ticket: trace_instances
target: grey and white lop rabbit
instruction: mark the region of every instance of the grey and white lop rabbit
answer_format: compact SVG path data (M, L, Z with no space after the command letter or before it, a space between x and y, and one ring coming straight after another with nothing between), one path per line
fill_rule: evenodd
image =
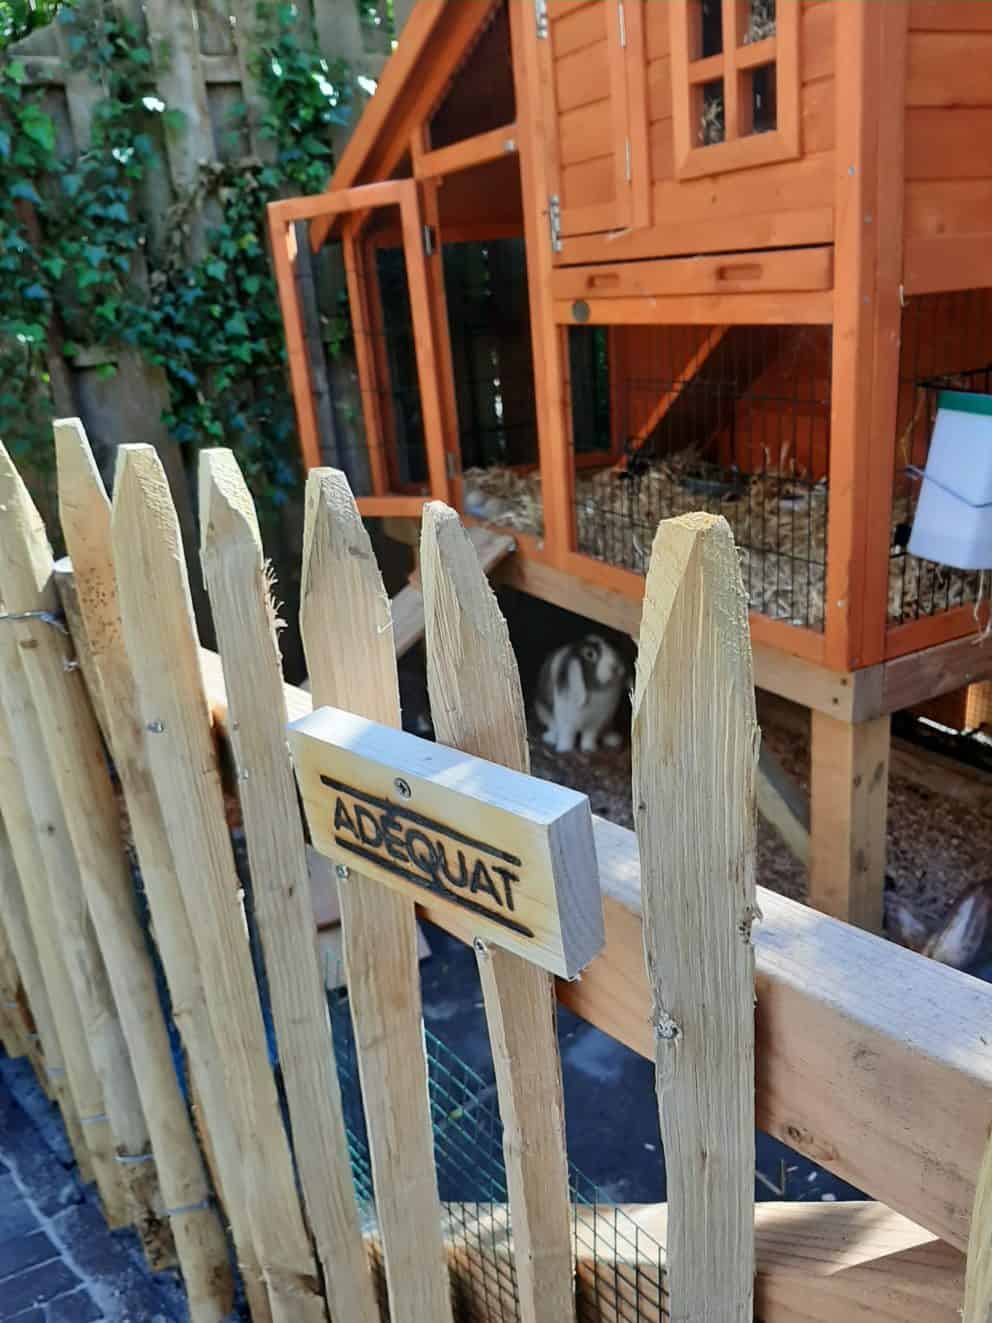
M539 674L535 707L536 714L545 728L543 739L560 753L573 751L578 740L581 751L591 752L597 749L601 740L606 747L616 748L622 741L619 733L610 729L629 678L628 666L618 651L599 635L589 634L580 640L560 647L546 657Z

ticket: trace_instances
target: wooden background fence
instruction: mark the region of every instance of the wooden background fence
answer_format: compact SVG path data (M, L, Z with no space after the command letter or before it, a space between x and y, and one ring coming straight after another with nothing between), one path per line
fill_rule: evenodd
M728 526L708 515L686 516L660 525L647 582L634 708L634 794L638 838L604 822L593 823L606 886L641 881L645 967L634 908L606 898L608 949L571 988L586 998L619 950L628 982L598 1004L606 1026L641 1025L656 1063L669 1204L654 1210L581 1209L570 1203L552 977L524 958L478 937L466 912L426 911L477 948L502 1121L509 1205L475 1207L470 1238L464 1236L465 1208L441 1205L435 1166L412 900L348 869L339 881L346 973L375 1191L374 1210L357 1203L314 928L305 842L285 728L312 700L283 685L269 571L251 498L230 451L201 455L201 559L221 656L200 649L178 520L160 459L148 444L121 448L111 503L81 424L71 419L55 425L61 526L72 561L54 565L46 532L8 455L0 448L0 1027L8 1051L26 1053L61 1110L82 1171L96 1180L109 1222L135 1225L153 1264L179 1262L195 1323L220 1323L233 1299L229 1233L254 1323L378 1319L385 1300L394 1323L693 1319L734 1320L954 1320L964 1295L964 1251L975 1197L967 1323L986 1323L989 1229L982 1153L992 1110L991 989L755 888L753 827L757 738L745 601ZM421 557L431 709L441 741L526 772L526 717L507 629L468 536L450 509L427 507ZM302 631L317 705L331 705L394 728L401 718L390 608L366 532L342 474L320 468L309 475L303 548ZM889 1204L754 1206L755 942L764 1015L761 1123L888 1200ZM288 1110L288 1129L280 1108L256 979L213 722L231 742L257 925ZM178 1079L127 860L132 841L187 1065L188 1092ZM615 1225L630 1212L668 1244L663 1273L624 1247ZM870 1004L853 999L862 969L880 981ZM582 1253L580 1232L598 1218L594 1254ZM859 1090L844 1080L849 1058L868 1074ZM836 986L808 985L837 963ZM634 923L638 948L625 947L620 925ZM512 1296L493 1286L512 1270Z

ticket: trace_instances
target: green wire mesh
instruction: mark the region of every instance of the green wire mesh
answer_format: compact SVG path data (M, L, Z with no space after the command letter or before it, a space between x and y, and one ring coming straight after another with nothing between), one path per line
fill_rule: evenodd
M502 1130L494 1087L429 1030L425 1029L434 1147L449 1263L453 1265L453 1300L456 1323L516 1323L520 1315L502 1146ZM668 1317L663 1279L664 1247L624 1209L612 1205L601 1189L569 1163L570 1196L573 1204L573 1240L576 1263L576 1294L578 1323L654 1323ZM372 1175L347 996L339 992L330 997L331 1017L354 1181L375 1271L383 1317L387 1317L384 1278L376 1224Z

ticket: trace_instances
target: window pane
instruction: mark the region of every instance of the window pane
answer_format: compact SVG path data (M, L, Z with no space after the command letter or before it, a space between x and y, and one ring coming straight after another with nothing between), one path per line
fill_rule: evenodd
M748 9L748 26L744 38L745 44L756 42L775 35L776 31L776 0L749 0Z
M723 53L722 8L722 0L690 0L690 58L696 60Z
M723 79L716 79L695 89L693 99L697 124L697 138L700 145L710 145L723 142L725 138L724 90Z
M770 64L750 70L745 77L743 105L746 113L748 107L750 112L750 133L759 134L775 130L777 126L776 81L776 65Z

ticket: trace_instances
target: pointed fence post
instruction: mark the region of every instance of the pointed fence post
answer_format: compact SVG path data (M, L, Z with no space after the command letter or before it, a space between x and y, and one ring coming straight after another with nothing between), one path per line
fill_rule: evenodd
M731 531L724 518L692 513L659 524L646 583L633 707L633 797L640 850L645 954L654 1003L657 1085L668 1189L667 1267L671 1317L710 1323L750 1323L753 1318L755 1122L754 1109L754 956L750 928L758 915L755 896L755 792L758 740L746 600Z
M103 1083L94 1063L91 1040L87 1032L96 985L79 1000L68 966L74 943L63 943L61 934L81 908L81 893L62 814L54 791L27 689L19 669L16 641L4 637L11 626L0 623L0 801L19 876L30 928L56 1025L66 1072L64 1083L80 1128L107 1222L113 1229L129 1224L133 1211L125 1194L121 1168L114 1163L115 1139ZM20 725L26 726L23 737L24 761L19 758L7 712L8 675L15 679L19 701L13 709ZM123 1142L133 1139L136 1153L144 1152L143 1119L139 1115L136 1135L123 1134ZM132 1084L126 1086L126 1100L134 1100ZM79 966L88 976L88 961ZM78 920L88 925L88 915Z
M165 1208L151 1206L148 1221L139 1227L152 1266L173 1262L177 1252L195 1323L214 1323L230 1312L232 1285L223 1230L211 1204L205 1170L176 1073L153 965L137 917L130 867L120 829L120 816L97 724L80 672L74 668L66 634L42 619L24 619L14 625L56 789L59 796L127 1048L153 1152L136 1155L157 1173ZM58 612L53 559L45 532L25 487L7 453L0 447L0 578L6 609L15 612Z
M553 977L540 967L511 952L477 940L476 946L500 1102L515 1260L522 1323L565 1323L575 1317L572 1239L560 1056L558 1048ZM470 540L454 511L439 502L424 507L420 564L425 607L428 685L435 733L441 743L526 773L530 766L524 705L517 666L505 621Z
M59 591L90 692L117 770L126 803L157 944L160 951L176 1022L203 1105L203 1119L217 1160L226 1211L252 1317L255 1323L270 1323L268 1300L244 1207L240 1154L232 1124L192 931L178 879L174 857L154 785L148 771L145 728L141 721L134 679L124 645L111 544L110 503L83 428L77 418L54 423L61 523L72 562L57 565Z
M276 1033L306 1209L323 1269L332 1317L355 1323L378 1323L379 1313L360 1226L325 991L318 956L304 834L286 735L287 717L276 629L276 613L254 505L232 451L217 449L200 453L201 558L221 655L252 880L253 903L261 937Z
M50 1095L62 1105L63 1099L70 1104L68 1117L63 1113L70 1134L70 1116L78 1127L71 1098L60 1085L65 1074L56 1026L30 926L22 888L8 832L0 817L0 911L3 917L0 929L0 945L4 950L4 981L0 993L6 1002L15 1031L23 1042L24 1051L42 1080L46 1081ZM24 998L30 1015L25 1017Z
M416 923L413 902L353 871L339 885L346 973L364 1103L392 1323L451 1323L452 1310L434 1162L417 954ZM367 533L344 475L334 469L312 469L307 480L300 620L315 707L332 705L387 725L400 726L399 691L389 603Z
M205 694L185 561L177 517L161 462L152 447L136 445L119 449L112 513L111 533L124 638L136 685L142 720L149 735L147 755L192 931L242 1161L244 1193L254 1242L276 1323L322 1323L326 1317L316 1267L299 1202L290 1150L280 1113L257 988Z

